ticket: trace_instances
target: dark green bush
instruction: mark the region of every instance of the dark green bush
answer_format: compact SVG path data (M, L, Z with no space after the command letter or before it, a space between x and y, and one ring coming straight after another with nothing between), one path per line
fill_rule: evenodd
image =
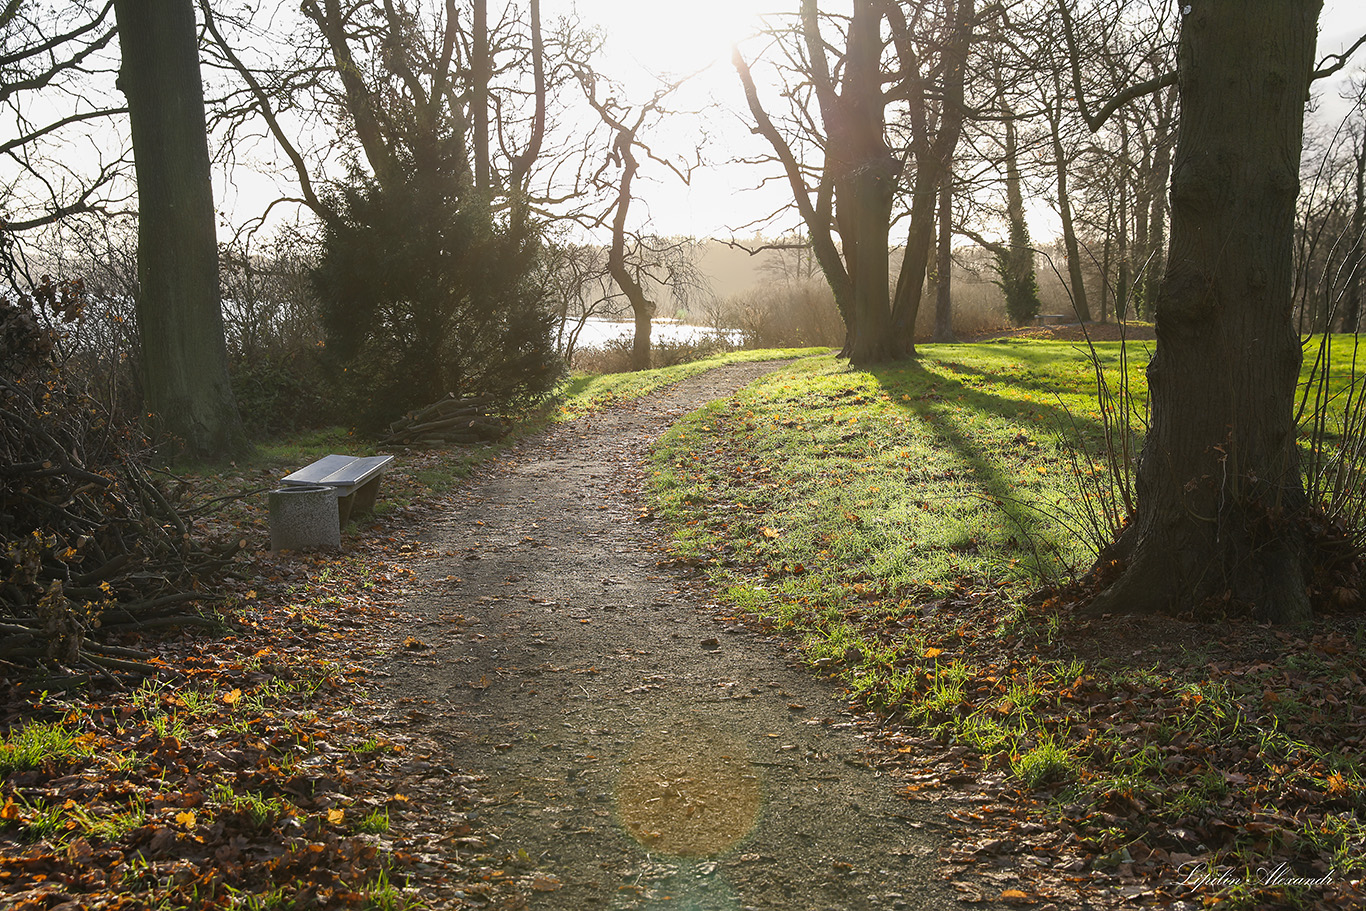
M541 240L535 225L525 220L516 228L496 218L450 174L382 185L359 174L333 198L333 208L341 216L325 225L322 257L312 277L321 302L326 342L325 359L356 427L372 433L405 412L446 396L491 395L511 404L550 392L562 371L553 341L553 317L544 306Z
M309 351L291 350L271 350L252 359L241 360L231 365L230 372L234 392L246 431L255 439L275 437L327 425L339 420L328 393L318 357Z

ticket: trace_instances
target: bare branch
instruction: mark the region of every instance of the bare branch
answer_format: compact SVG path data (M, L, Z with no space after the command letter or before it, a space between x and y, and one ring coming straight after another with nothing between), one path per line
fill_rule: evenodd
M1366 43L1366 35L1362 35L1346 52L1339 54L1329 54L1321 61L1316 69L1311 75L1311 82L1331 75L1342 69L1347 63L1354 53ZM1325 62L1331 59L1335 62L1325 67Z
M323 204L316 194L306 165L300 153L281 128L269 96L253 73L241 60L225 39L218 28L209 0L199 0L206 27L219 49L247 84L256 100L269 130L292 164L303 195L303 200L309 209L325 219L333 216L331 210Z
M1128 87L1111 98L1094 117L1089 113L1081 81L1080 57L1068 0L1058 0L1058 6L1064 25L1064 38L1068 53L1073 89L1079 114L1093 133L1098 132L1113 114L1133 100L1156 92L1177 83L1177 72L1171 71Z

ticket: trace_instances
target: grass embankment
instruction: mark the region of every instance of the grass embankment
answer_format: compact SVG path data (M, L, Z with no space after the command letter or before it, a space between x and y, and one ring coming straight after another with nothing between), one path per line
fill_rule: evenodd
M559 409L555 417L560 420L566 420L628 400L642 397L657 390L714 368L731 364L787 359L826 353L828 348L744 349L672 366L642 371L600 375L576 375L567 380L558 393Z
M636 374L575 379L555 404L518 420L509 439L501 444L403 452L386 476L375 514L349 523L344 554L270 554L264 495L285 474L331 452L372 455L377 449L338 427L259 445L252 457L219 466L178 466L180 502L213 506L196 512L195 532L248 541L245 558L207 598L193 628L124 638L118 644L152 657L149 676L64 694L35 691L0 668L0 907L40 909L70 901L110 909L160 908L278 909L297 907L375 909L463 906L468 901L517 901L515 895L544 885L522 883L465 819L477 799L474 780L457 777L434 788L424 769L441 747L390 725L377 732L367 694L366 670L397 650L424 650L395 608L425 551L411 533L420 519L435 510L441 493L530 433L730 362L790 357L794 352L761 350Z
M962 346L927 346L920 362L858 373L829 357L804 360L685 420L665 437L655 455L657 511L676 526L678 559L708 570L731 610L798 637L811 665L840 677L855 697L967 752L1000 799L970 821L989 848L959 853L999 861L1001 853L1064 855L1068 875L1094 889L1121 883L1156 902L1198 895L1247 904L1352 905L1366 865L1365 809L1362 629L1358 621L1329 617L1299 636L1245 624L1078 619L1062 598L1029 599L1028 592L1089 565L1095 552L1077 532L1090 526L1098 464L1076 456L1062 438L1084 439L1093 453L1104 431L1094 402L1095 375L1086 353L1072 343L1012 342ZM1053 863L1024 867L1040 897L1065 901ZM1283 862L1300 877L1327 878L1326 885L1267 884L1256 872ZM1182 883L1196 869L1230 874L1200 887ZM1118 345L1103 345L1100 352L1117 386ZM912 789L931 789L956 772L923 774ZM1140 365L1131 365L1130 382L1143 393Z

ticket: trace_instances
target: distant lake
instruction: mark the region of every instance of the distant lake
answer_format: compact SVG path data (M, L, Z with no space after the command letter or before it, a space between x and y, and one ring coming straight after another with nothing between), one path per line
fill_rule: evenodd
M632 339L634 335L634 322L626 320L621 321L598 318L588 318L576 344L579 349L602 347L614 339ZM655 319L652 325L651 341L655 344L662 342L694 341L718 336L718 332L712 328L687 324L671 319ZM741 341L741 334L734 330L720 334L737 343Z

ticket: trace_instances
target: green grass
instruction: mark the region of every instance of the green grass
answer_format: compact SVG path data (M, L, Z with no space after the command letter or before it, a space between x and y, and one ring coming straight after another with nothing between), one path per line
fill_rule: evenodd
M1170 827L1203 815L1257 819L1258 807L1316 792L1337 807L1366 810L1366 767L1348 741L1360 733L1341 690L1327 703L1316 684L1361 675L1361 632L1288 648L1284 664L1263 663L1232 677L1210 672L1211 661L1229 664L1218 641L1197 642L1164 664L1126 653L1084 660L1068 650L1079 623L1061 600L1025 600L1025 594L1087 570L1108 533L1097 498L1107 492L1107 468L1098 458L1107 431L1096 403L1096 369L1085 346L1066 342L1010 341L990 344L924 346L920 360L858 372L832 357L806 358L686 417L664 436L653 453L654 512L672 525L678 557L707 571L729 609L799 638L805 659L823 673L838 675L854 698L970 747L1024 788L1051 791L1059 808L1077 802L1101 816L1109 805L1140 807L1132 831L1122 814L1114 825L1078 828L1098 855L1121 854L1151 817ZM1241 864L1252 847L1286 856L1331 858L1339 874L1358 871L1366 830L1344 811L1308 829L1291 823L1267 844L1220 846L1220 863ZM1134 427L1143 428L1146 352L1129 349L1128 382L1135 395ZM1333 351L1335 406L1340 409L1351 346L1338 343ZM1110 389L1120 386L1120 345L1096 346Z
M84 736L59 723L28 721L11 730L0 742L0 775L43 768L47 765L57 766L87 758L95 753L94 738Z
M1011 768L1016 777L1027 787L1036 787L1044 783L1070 780L1077 775L1077 764L1067 749L1058 743L1049 735L1044 735L1037 744L1028 749L1025 753L1012 757Z
M389 831L391 823L388 809L376 808L360 819L355 825L355 832L365 834L382 834Z
M255 828L263 829L285 816L298 815L295 807L287 800L277 797L268 797L259 792L246 789L238 791L226 783L219 783L213 792L212 802L219 810L243 815Z
M809 358L754 384L734 398L694 413L666 436L655 457L660 506L667 517L692 522L682 534L682 548L689 554L719 555L765 566L774 598L803 600L827 608L940 596L963 577L1030 585L1064 578L1093 553L1074 533L1077 491L1060 438L1066 426L1094 446L1101 435L1089 359L1075 346L1063 343L932 346L920 362L857 372L831 357Z
M805 602L820 610L941 597L963 579L1020 589L1061 582L1089 566L1109 537L1097 514L1105 467L1100 459L1106 432L1096 400L1096 369L1084 344L1014 340L985 344L924 346L919 360L858 372L832 357L810 357L688 417L667 434L655 454L655 486L663 515L684 525L678 542L683 555L761 566L767 579L761 599ZM1143 368L1152 343L1130 343L1127 368L1136 403L1135 425L1141 426L1146 390ZM1119 386L1120 345L1104 342L1095 346L1111 389ZM1332 349L1338 389L1350 362L1351 347L1340 342Z
M568 379L557 393L561 405L557 416L559 420L567 420L609 407L616 403L642 397L652 392L714 368L731 364L804 357L828 352L828 348L792 348L788 349L760 349L731 352L669 367L633 372L597 375L576 375Z

